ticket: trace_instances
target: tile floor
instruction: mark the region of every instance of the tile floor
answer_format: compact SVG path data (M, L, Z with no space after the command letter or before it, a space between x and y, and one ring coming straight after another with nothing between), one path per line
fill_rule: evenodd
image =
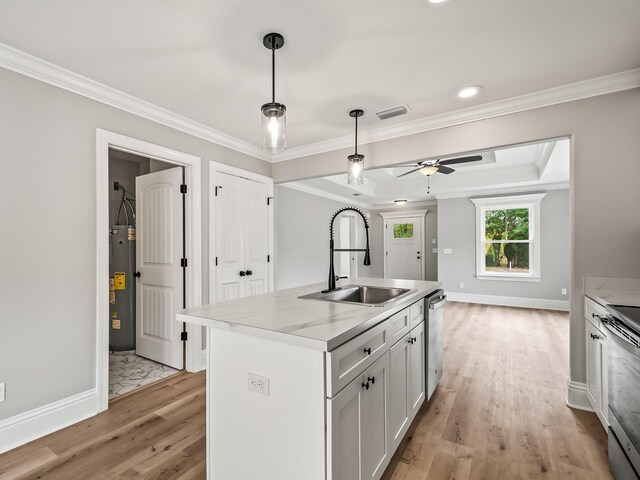
M110 352L109 363L109 400L129 392L139 387L172 375L180 371L173 368L142 357L136 355L134 351L125 351L121 352Z

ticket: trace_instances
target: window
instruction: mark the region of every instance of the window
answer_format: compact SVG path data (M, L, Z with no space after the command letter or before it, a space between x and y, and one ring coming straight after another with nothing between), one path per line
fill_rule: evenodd
M476 205L476 276L481 279L501 279L529 281L540 281L540 203L545 194L532 194L515 196L470 199Z
M394 224L393 226L394 238L413 238L413 230L414 226L413 223L405 223L401 224Z

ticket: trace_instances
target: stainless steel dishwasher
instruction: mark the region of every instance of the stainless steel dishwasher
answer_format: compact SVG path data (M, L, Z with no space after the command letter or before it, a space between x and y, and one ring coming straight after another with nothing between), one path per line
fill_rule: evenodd
M426 370L427 400L430 399L442 376L443 368L443 336L444 306L446 302L446 296L443 290L437 290L425 298L426 306L427 335L426 362L427 366Z

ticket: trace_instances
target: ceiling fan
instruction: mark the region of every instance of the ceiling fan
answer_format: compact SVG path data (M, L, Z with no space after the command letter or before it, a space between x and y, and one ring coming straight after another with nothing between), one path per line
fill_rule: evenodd
M418 171L424 175L429 177L435 173L451 174L456 170L447 166L448 165L465 163L483 160L481 155L475 155L473 156L469 156L443 160L438 159L434 161L431 160L423 161L407 165L398 165L398 167L414 167L414 169L399 175L396 179Z

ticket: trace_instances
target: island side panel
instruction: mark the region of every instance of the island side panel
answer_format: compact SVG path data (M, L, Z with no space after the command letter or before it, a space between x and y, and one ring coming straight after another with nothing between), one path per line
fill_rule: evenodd
M324 352L224 329L208 328L207 411L207 468L209 480L231 479L325 480L325 387ZM269 379L269 396L249 390L248 373L256 374Z

